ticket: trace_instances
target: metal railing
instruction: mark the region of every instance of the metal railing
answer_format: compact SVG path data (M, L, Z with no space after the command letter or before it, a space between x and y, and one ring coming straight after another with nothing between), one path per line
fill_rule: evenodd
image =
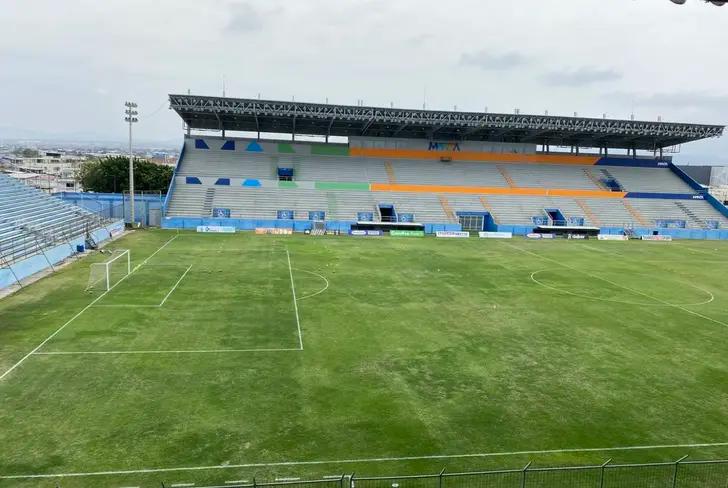
M333 478L314 480L278 480L270 482L261 482L254 479L236 484L228 482L222 485L210 485L203 488L268 488L272 487L291 488L632 488L728 488L728 460L713 460L687 461L685 456L673 462L634 464L612 464L610 459L599 465L559 467L533 467L530 462L522 468L482 471L448 473L444 469L438 473L415 475L369 477L352 474ZM171 486L161 482L163 488Z

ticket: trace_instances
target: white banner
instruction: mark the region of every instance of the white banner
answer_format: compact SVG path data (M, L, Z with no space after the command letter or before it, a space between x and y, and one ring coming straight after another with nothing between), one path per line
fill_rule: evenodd
M628 236L624 235L610 234L598 234L597 239L599 240L620 241L627 241L629 240Z
M513 236L512 232L490 232L482 231L484 232L479 232L478 234L480 238L498 238L509 239L513 237Z
M441 238L469 238L470 236L469 232L457 231L436 231L436 237Z
M672 241L672 236L666 235L646 235L641 236L642 241L643 240L652 241Z
M231 226L216 226L210 225L212 226L197 226L196 231L199 233L235 233L235 227Z

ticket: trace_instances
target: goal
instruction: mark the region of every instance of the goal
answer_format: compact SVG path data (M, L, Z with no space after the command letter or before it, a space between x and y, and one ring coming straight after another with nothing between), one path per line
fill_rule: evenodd
M86 291L108 291L131 272L130 250L116 250L112 252L112 257L106 261L101 263L93 263L90 267L89 278Z

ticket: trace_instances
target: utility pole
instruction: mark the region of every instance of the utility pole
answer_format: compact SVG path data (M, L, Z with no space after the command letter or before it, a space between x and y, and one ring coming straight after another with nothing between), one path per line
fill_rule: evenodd
M132 227L134 227L135 221L134 183L133 161L132 138L132 124L138 122L136 116L138 113L136 103L127 101L125 104L125 120L129 125L129 182L130 204L130 219Z

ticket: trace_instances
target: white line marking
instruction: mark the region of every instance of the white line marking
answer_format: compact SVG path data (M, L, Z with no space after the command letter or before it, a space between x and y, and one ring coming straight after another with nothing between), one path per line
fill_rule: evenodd
M132 273L128 274L123 277L111 287L100 295L50 335L37 346L1 375L0 376L0 380L2 380L20 365L28 358L35 353L49 341L59 333L67 326L117 286L121 283L142 265L139 265L132 270ZM177 234L167 241L143 262L143 264L165 247L177 237Z
M713 294L709 291L688 283L681 283L694 288L707 294L710 298L702 302L691 303L687 304L670 304L666 302L665 304L655 304L640 302L634 302L626 300L611 299L607 298L591 296L577 293L555 287L542 282L534 278L537 274L550 270L548 269L543 269L531 273L530 278L534 283L557 292L585 299L590 299L608 302L632 305L660 307L677 306L697 306L711 303L715 298Z
M153 253L144 260L141 264L137 266L137 268L145 264L153 257L178 237L179 237L179 234L177 234L171 238L167 241L159 248Z
M175 484L171 484L170 487L173 488L177 488L192 487L196 485L193 483L177 483Z
M714 256L716 256L716 252L712 251L708 251L701 249L689 247L685 247L685 249L687 249L693 252L695 252L709 255Z
M312 294L306 295L302 297L298 297L298 300L302 300L316 296L324 292L328 289L329 285L329 281L323 276L315 272L310 271L296 268L292 268L298 271L310 274L318 277L324 280L325 284L324 288Z
M167 300L174 291L178 286L191 269L193 265L191 264L185 271L173 287L167 294L162 301L162 302L157 306L162 307Z
M290 478L275 478L275 481L284 481L282 482L291 481L298 481L302 478L292 477L288 477Z
M326 475L321 478L325 479L338 479L342 478L343 475Z
M585 271L565 264L561 262L545 256L543 256L507 243L503 243L503 244L523 252L530 254L539 258L551 261L559 265L584 274L593 278L598 279L611 284L615 286L645 297L666 305L679 309L693 315L718 324L728 328L728 323L726 323L708 316L690 310L682 306L670 303L663 300L634 289L624 286L605 278L603 278Z
M297 325L298 334L299 338L299 343L300 351L304 349L302 338L302 335L300 323L299 314L296 296L293 275L292 271L290 254L288 249L286 247L286 252L288 263L291 286L293 296L293 300Z
M245 484L250 482L247 480L232 480L230 481L226 481L223 483L228 484Z
M46 355L50 356L69 355L104 355L127 354L208 354L231 353L266 352L286 352L299 351L302 349L296 348L281 348L277 349L272 348L268 349L224 349L202 350L132 350L126 351L122 350L110 351L42 351L33 353L36 355Z
M44 474L22 475L0 475L0 479L21 479L102 476L133 474L142 474L168 472L199 471L250 468L339 464L389 462L425 460L475 458L517 456L525 455L600 452L663 449L677 449L717 447L728 446L728 442L710 443L674 444L592 448L576 448L482 453L453 454L369 458L332 460L297 461L281 462L239 464L235 465L228 464L222 465L165 468L154 468L130 470Z
M139 304L141 305L133 304L97 304L92 306L95 308L159 308L159 305L151 305Z

